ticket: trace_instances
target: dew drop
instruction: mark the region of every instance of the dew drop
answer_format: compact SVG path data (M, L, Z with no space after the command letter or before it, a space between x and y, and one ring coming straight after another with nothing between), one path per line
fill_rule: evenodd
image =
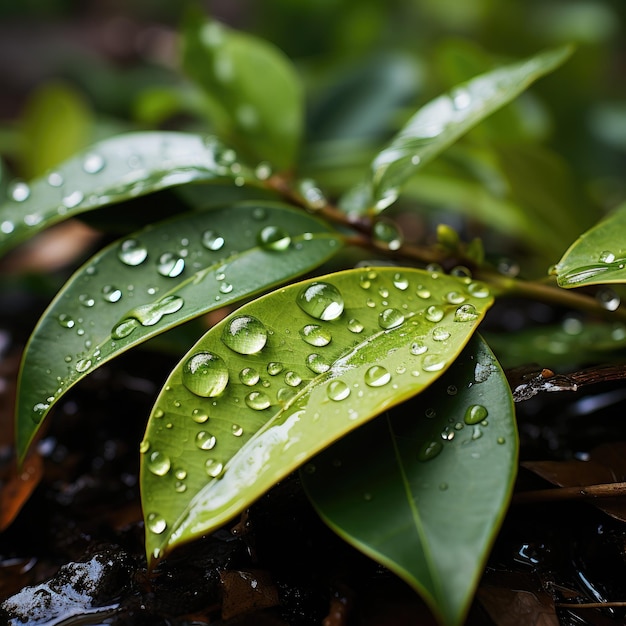
M70 315L66 314L60 314L58 317L58 324L64 328L72 328L76 325L74 320Z
M468 282L471 280L472 275L470 269L465 266L455 266L449 272L451 276L453 276L464 279Z
M473 281L468 285L467 289L469 294L476 298L485 298L489 297L490 293L489 289L487 285L481 282L477 281Z
M248 394L245 398L246 405L254 410L262 410L266 409L271 405L268 395L261 391L253 391Z
M344 381L340 380L333 380L328 384L327 391L328 398L334 401L340 401L345 399L349 396L351 392L349 387Z
M389 290L385 287L380 287L378 291L379 295L383 298L388 298L389 296Z
M433 419L435 418L437 414L434 408L427 408L424 413L425 417L428 419Z
M400 273L395 273L393 279L393 283L396 288L404 292L408 287L409 283L408 279L404 275Z
M139 453L143 454L147 453L150 448L150 442L145 439L140 442L139 449Z
M13 201L18 202L22 202L26 201L29 197L31 192L29 185L27 183L20 181L16 181L11 184L8 191L10 197Z
M202 245L209 250L213 251L217 251L221 249L225 244L225 240L220 234L212 230L208 230L203 233L202 238Z
M122 294L121 290L114 286L110 285L105 285L102 289L102 293L104 300L110 303L118 302L121 298Z
M111 332L111 336L115 339L122 339L130 335L135 329L139 327L139 323L136 319L132 318L126 318L120 322L113 328Z
M460 111L466 109L471 105L472 99L470 94L468 90L464 88L457 88L451 95L452 102L455 110Z
M496 444L502 445L506 443L506 439L503 437L498 437L496 441L498 443Z
M315 373L320 374L329 371L330 367L323 359L319 354L312 353L306 357L306 363L307 367Z
M162 534L166 530L167 526L165 519L161 516L155 513L150 513L147 517L147 525L150 531L156 534Z
M217 442L216 437L210 433L206 431L201 431L197 433L195 439L195 443L198 448L204 450L210 450L214 448Z
M91 174L95 174L102 171L105 165L105 161L103 157L96 153L91 153L85 156L83 163L83 170L87 173Z
M434 372L442 370L445 366L446 362L445 358L438 354L430 354L423 357L422 367L425 372Z
M457 291L451 291L445 294L445 298L448 303L453 304L460 304L465 301L465 296Z
M315 210L322 209L328 203L323 193L313 180L309 179L303 179L297 183L297 189L302 198L306 203L308 208Z
M242 315L233 318L226 324L221 339L224 344L232 350L240 354L255 354L261 351L266 344L268 335L267 329L261 321L254 317L249 315Z
M137 266L143 263L146 259L148 255L147 249L136 239L129 239L122 242L118 251L118 258L125 264L129 266Z
M60 173L56 172L52 172L48 175L47 180L48 184L53 187L60 187L63 185L64 181L63 177Z
M434 341L440 342L445 341L450 338L450 332L446 328L442 327L435 327L432 331L432 337Z
M464 418L464 422L469 425L473 425L478 424L481 422L487 417L488 413L487 409L481 405L473 405L468 407L465 413Z
M439 455L443 449L443 444L439 441L433 441L428 442L422 446L418 453L418 460L424 462L428 461L433 459Z
M304 327L300 330L300 335L307 344L317 347L322 347L328 345L332 339L330 332L321 326L319 325L311 324Z
M76 362L75 368L78 373L83 373L85 372L91 367L92 363L90 359L86 358L85 359L81 359Z
M183 493L187 490L187 486L183 481L179 480L175 482L174 488L177 493Z
M244 431L243 427L237 424L232 424L231 428L231 432L233 436L239 437L243 435Z
M270 362L267 366L267 373L271 376L275 376L279 374L283 371L284 367L282 363L278 362Z
M278 227L270 225L263 228L259 233L257 237L259 243L263 248L274 251L284 251L288 249L291 243L291 238L286 231Z
M186 388L197 396L204 397L215 397L222 393L228 384L229 376L227 368L222 358L215 354L210 352L198 352L190 357L185 363L182 370L182 381Z
M371 281L368 275L364 274L360 276L359 281L361 288L365 289L369 289L371 286Z
M292 371L288 371L285 375L284 379L286 384L292 387L296 387L300 385L302 381L301 377L297 373Z
M470 304L463 304L455 310L454 319L455 322L469 322L474 321L478 319L479 315L474 305Z
M391 375L387 369L382 366L376 365L369 368L364 375L364 380L367 385L371 387L380 387L385 385L391 381Z
M422 299L429 299L431 296L431 292L427 289L421 286L417 289L416 294L417 296Z
M0 231L4 234L9 234L13 232L15 228L15 226L12 221L6 220L5 220L0 223Z
M255 171L255 176L260 180L265 180L269 179L272 174L272 169L270 164L266 162L261 162L256 166Z
M457 394L458 390L456 386L452 385L451 385L449 386L448 386L446 391L448 395L453 396Z
M600 263L612 263L614 262L616 257L614 253L610 251L606 250L601 252L599 259Z
M417 356L425 353L428 349L427 345L421 340L416 340L411 344L410 349L411 354Z
M231 293L233 290L233 285L229 283L225 282L224 282L220 285L219 289L220 293L225 294Z
M620 298L618 294L613 290L607 287L608 288L602 288L596 292L596 299L604 309L610 311L614 311L618 309L620 305Z
M435 305L431 305L426 309L425 316L429 321L434 322L438 322L442 320L445 314L444 310L440 307Z
M259 380L259 373L255 369L250 367L246 367L240 372L239 376L240 380L244 385L251 386L255 385Z
M213 478L218 478L223 472L224 467L222 462L220 462L214 459L208 459L205 464L205 470L208 475Z
M358 320L354 318L353 318L349 320L347 325L349 330L353 333L357 334L362 332L364 328L363 324Z
M78 300L81 305L87 308L92 308L95 304L95 299L88 294L84 293L78 296Z
M184 258L176 254L169 252L164 252L159 258L157 266L157 270L159 274L165 277L177 277L184 271L185 265Z
M153 417L159 419L163 417L164 416L164 412L161 408L157 408L154 410ZM166 391L169 390L166 386Z
M323 320L328 321L339 318L343 311L344 307L344 301L342 295L336 287L328 283L322 282L313 282L302 289L297 298L297 302L300 308L306 313L312 317Z
M71 209L77 207L84 199L84 195L81 191L77 190L70 193L62 198L62 203L67 209Z
M169 457L163 453L154 450L149 456L147 462L148 470L155 475L160 476L164 476L169 472L171 465Z
M191 416L193 421L200 424L208 422L209 416L207 412L197 408L192 410Z
M378 322L380 327L384 329L391 329L399 326L403 323L405 319L403 314L397 309L393 308L387 308L380 313L378 317Z
M366 305L370 308L374 308L376 307L376 303L373 299L369 298L368 300L367 298Z
M372 231L373 242L380 247L392 251L398 250L401 247L403 239L398 227L392 222L383 218L381 218L374 223Z

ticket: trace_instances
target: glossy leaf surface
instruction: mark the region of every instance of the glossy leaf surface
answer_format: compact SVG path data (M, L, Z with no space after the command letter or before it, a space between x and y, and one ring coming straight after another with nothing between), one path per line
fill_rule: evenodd
M278 204L243 203L212 211L188 214L148 228L110 246L94 257L74 275L47 309L31 337L23 359L18 400L17 434L18 452L23 454L39 424L50 408L72 385L109 359L152 336L206 312L240 300L317 267L342 247L342 239L311 215Z
M505 66L479 76L428 103L413 116L385 149L377 155L371 165L371 178L368 183L349 192L341 203L348 210L367 210L382 211L396 201L404 184L421 167L437 156L483 119L515 98L535 80L559 66L570 54L569 48L560 48L542 53L523 61Z
M245 33L234 31L215 21L208 21L201 15L192 12L187 18L183 40L183 64L186 72L204 89L216 129L253 158L268 160L279 169L293 165L302 132L303 100L302 89L294 68L288 58L277 48L268 42Z
M476 335L445 374L420 396L351 434L316 457L301 473L307 492L321 516L341 537L403 578L422 595L442 624L455 625L462 623L510 497L517 466L517 439L512 398L504 373L482 339Z
M391 406L422 391L444 372L466 343L493 299L483 285L464 279L409 268L386 268L350 270L295 284L265 296L240 308L208 332L189 352L171 374L154 407L141 448L141 487L146 525L148 554L155 557L223 524L263 494L272 485L329 444Z
M198 135L174 132L144 132L125 134L99 142L83 154L64 162L46 176L27 183L20 182L9 187L6 200L0 207L0 254L53 224L78 214L165 188L194 181L226 179L243 183L256 179L253 173L236 162L236 154L212 137L206 138Z
M565 253L561 259L552 269L552 273L556 274L559 286L567 288L593 284L614 283L621 283L626 282L626 243L624 236L626 229L626 204L622 204L610 215L578 238Z

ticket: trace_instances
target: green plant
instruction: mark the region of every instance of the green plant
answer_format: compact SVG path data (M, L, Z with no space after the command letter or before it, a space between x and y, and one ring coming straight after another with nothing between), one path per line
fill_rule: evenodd
M321 167L316 137L304 140L303 94L294 68L273 46L193 14L184 25L183 66L199 87L197 110L206 113L214 133L208 136L182 132L140 132L109 138L30 183L17 182L8 190L12 198L0 208L0 249L4 251L56 222L114 203L125 203L125 235L89 259L61 289L32 334L21 368L16 424L17 454L23 459L44 418L69 388L116 355L217 308L238 306L193 346L170 375L155 403L140 447L147 556L152 564L178 545L212 531L243 510L276 482L299 467L306 492L324 520L342 536L416 587L443 624L461 624L509 500L517 466L517 443L512 394L501 365L475 330L496 299L514 295L558 304L598 317L608 351L615 347L616 294L600 290L600 299L562 288L625 281L624 251L618 235L625 209L620 209L577 241L551 270L558 280L523 281L486 258L480 238L465 241L452 227L439 223L433 244L404 244L396 219L386 217L401 200L428 196L428 176L422 188L419 171L458 139L566 59L571 51L559 48L482 74L423 106L372 159L359 182L338 165L339 177ZM550 155L500 148L509 184L522 190L515 204L492 192L467 202L478 218L517 236L534 252L530 265L556 261L545 245L585 230L584 218L567 213L540 185L526 190L519 166L559 172ZM446 167L482 171L486 181L499 175L481 136L461 147ZM136 198L150 194L174 207L167 219L134 232L133 220L147 221ZM442 203L477 187L448 172L442 185L433 171L430 190ZM515 351L504 346L497 353L508 360ZM405 202L405 210L419 212L419 202ZM386 128L387 118L373 122L376 132ZM334 96L336 106L348 100L340 90ZM341 164L341 153L321 155ZM328 195L312 177L326 179ZM391 102L384 113L396 112L398 102ZM565 353L577 350L572 339Z

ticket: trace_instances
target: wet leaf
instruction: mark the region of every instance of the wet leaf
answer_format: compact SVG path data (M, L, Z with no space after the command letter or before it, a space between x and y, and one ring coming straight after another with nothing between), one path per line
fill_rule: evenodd
M478 591L478 597L496 626L518 626L523 623L535 626L559 626L560 622L557 616L553 598L545 592L534 592L516 589L509 589L498 587L481 587Z
M244 183L256 180L253 172L238 163L236 154L211 137L207 138L198 135L174 132L144 132L121 135L95 144L85 153L64 162L46 176L36 179L29 183L17 182L7 188L7 199L0 207L0 254L51 225L78 214L165 188L194 181L227 180Z
M613 213L583 234L573 243L553 269L552 273L556 274L559 286L568 288L594 284L615 283L621 283L626 282L626 245L624 241L623 234L626 228L626 204L622 204Z
M310 214L275 203L242 203L219 210L189 214L155 225L111 245L78 270L47 309L32 335L24 356L21 370L17 417L17 443L19 455L23 454L45 415L70 387L111 358L148 338L209 311L251 296L318 266L341 248L343 240Z
M415 114L387 147L376 156L371 165L371 181L348 192L341 203L347 210L361 211L369 209L380 212L396 201L404 184L417 170L437 156L483 119L516 97L538 78L555 69L567 59L571 52L570 48L564 47L547 51L520 62L504 66L476 77L428 103Z
M462 349L493 299L481 286L460 278L406 268L386 268L350 270L294 284L245 305L210 330L185 356L168 379L152 411L142 446L141 483L148 555L154 558L223 524L322 448L391 406L422 391L441 375Z
M462 623L483 570L485 562L510 498L517 465L517 438L512 398L504 373L481 337L474 336L466 348L443 376L418 398L372 422L330 447L305 467L302 476L305 487L314 505L327 524L344 539L400 576L420 593L443 624L457 625Z
M213 20L207 20L199 13L193 12L188 15L183 35L183 65L185 70L204 90L209 102L212 121L220 132L253 158L270 161L274 166L283 169L293 165L302 133L303 93L295 70L288 58L272 44L245 33L234 31Z

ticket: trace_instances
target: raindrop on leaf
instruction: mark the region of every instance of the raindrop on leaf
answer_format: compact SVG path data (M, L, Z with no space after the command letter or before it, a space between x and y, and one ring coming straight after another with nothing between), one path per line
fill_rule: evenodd
M182 379L183 383L187 389L196 395L202 397L215 397L222 393L228 384L229 378L228 370L222 358L215 354L210 352L198 352L187 359L182 370Z

